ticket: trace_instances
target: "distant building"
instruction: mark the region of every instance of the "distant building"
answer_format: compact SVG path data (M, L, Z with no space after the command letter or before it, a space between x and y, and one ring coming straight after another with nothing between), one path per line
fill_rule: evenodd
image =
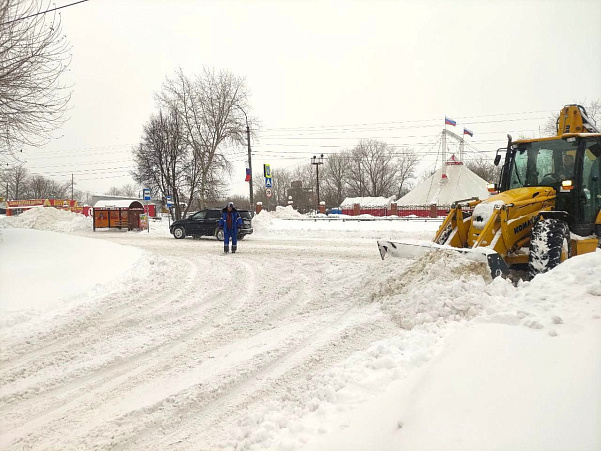
M312 188L302 188L302 181L293 181L290 188L287 191L287 195L290 200L291 197L293 208L302 214L317 209L317 203L315 194Z

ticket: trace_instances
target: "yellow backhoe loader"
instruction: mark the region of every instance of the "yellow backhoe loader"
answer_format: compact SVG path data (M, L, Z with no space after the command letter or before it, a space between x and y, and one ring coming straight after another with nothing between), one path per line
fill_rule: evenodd
M584 108L579 105L567 105L562 109L557 124L557 133L554 137L513 141L509 134L507 147L498 150L493 164L498 165L505 154L499 183L488 186L493 195L486 199L473 198L455 201L432 242L378 240L380 256L414 257L433 250L451 250L461 252L473 259L487 262L494 278L504 273L514 266L527 266L531 277L551 269L570 257L594 251L601 243L601 134L588 117Z

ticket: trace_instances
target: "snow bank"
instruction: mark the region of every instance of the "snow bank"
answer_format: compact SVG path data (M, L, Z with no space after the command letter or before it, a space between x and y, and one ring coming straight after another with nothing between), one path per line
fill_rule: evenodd
M444 338L444 349L419 368L415 369L403 380L393 380L382 393L353 409L329 409L328 422L316 415L303 421L305 447L296 441L295 449L317 449L321 451L379 449L470 451L491 448L502 450L524 449L533 450L565 449L582 450L599 449L601 443L599 391L601 387L601 280L601 252L574 257L552 271L515 287L503 285L503 292L492 298L491 283L485 297L488 307L468 323L450 323L436 332ZM415 349L395 345L399 340L390 339L380 342L388 367L402 373L403 367L399 355L415 355ZM417 326L410 333L435 328L434 322ZM320 427L329 434L307 434L308 430Z
M64 232L89 231L93 229L92 218L81 214L55 208L37 207L28 210L17 216L4 217L0 218L0 228L19 228L43 230L47 231Z
M406 269L399 265L388 265L386 268L389 273L382 281L382 274L377 274L377 279L373 278L371 285L376 287L371 296L372 300L381 303L383 309L403 328L410 329L419 324L441 321L452 321L469 320L482 312L482 310L498 302L498 296L512 292L511 283L501 278L497 279L491 284L490 271L486 263L474 262L455 252L431 252L418 259Z
M46 231L9 228L0 229L0 249L2 256L0 263L0 279L2 284L0 304L1 326L13 325L52 310L56 311L81 303L85 303L91 296L100 295L118 289L131 281L131 276L137 279L146 277L150 271L149 256L143 250L109 242ZM25 218L43 219L29 223L39 227L53 224L43 221L54 214L29 215ZM49 208L44 210L61 211Z
M388 265L370 271L359 297L367 297L376 302L402 327L397 335L377 342L325 371L310 375L284 395L256 409L250 409L220 446L224 449L332 450L405 449L409 451L444 449L451 451L483 449L490 445L497 449L596 449L601 443L601 434L595 424L601 416L601 405L597 403L601 377L601 342L594 338L601 330L601 278L601 252L572 258L552 271L515 287L508 281L499 278L492 281L485 265L473 262L458 254L430 253L407 265ZM582 362L574 380L576 360ZM432 424L436 424L436 434L432 434Z

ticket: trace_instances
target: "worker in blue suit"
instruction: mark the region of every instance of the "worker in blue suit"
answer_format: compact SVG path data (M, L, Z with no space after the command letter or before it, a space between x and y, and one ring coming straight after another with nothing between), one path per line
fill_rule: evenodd
M229 242L231 236L232 244L232 253L235 253L237 249L237 239L238 229L242 227L242 219L232 203L234 202L229 202L227 206L222 209L222 216L219 222L220 227L224 230L224 253L229 253Z

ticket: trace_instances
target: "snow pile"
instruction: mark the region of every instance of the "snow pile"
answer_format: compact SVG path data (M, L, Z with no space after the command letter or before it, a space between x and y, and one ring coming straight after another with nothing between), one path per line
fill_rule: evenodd
M408 268L398 265L387 265L385 270L389 273L383 281L372 281L376 287L371 296L372 300L381 303L383 309L403 328L410 329L419 324L441 321L455 321L472 318L482 312L488 306L496 303L495 298L500 294L505 294L512 288L509 282L499 278L491 285L490 271L485 263L471 261L458 253L450 252L430 252L414 261Z
M560 312L568 312L573 309L576 300L590 299L592 297L601 297L601 251L574 257L562 263L551 271L537 276L530 282L520 282L514 296L506 296L504 304L498 304L487 309L485 315L478 321L494 322L505 324L520 325L535 329L547 329L550 336L556 336L558 325L582 319L579 314L566 318ZM588 300L587 304L594 305Z
M285 207L277 206L275 213L272 213L274 218L281 219L299 219L303 217L302 215L291 206L290 205Z
M276 206L276 211L274 212L263 210L254 217L252 221L254 231L261 233L271 231L273 225L275 221L282 219L290 220L291 219L300 219L304 217L291 206L281 207L283 206Z
M270 231L274 218L274 213L263 210L254 216L252 220L252 225L255 234L259 234Z
M62 232L91 231L93 227L91 218L78 213L49 207L36 207L28 210L17 216L0 218L0 228L16 228L33 229L49 231Z
M499 207L504 205L504 202L498 200L491 202L482 202L475 206L472 216L474 218L473 223L474 228L481 230L486 224L489 220L493 214L495 207Z

